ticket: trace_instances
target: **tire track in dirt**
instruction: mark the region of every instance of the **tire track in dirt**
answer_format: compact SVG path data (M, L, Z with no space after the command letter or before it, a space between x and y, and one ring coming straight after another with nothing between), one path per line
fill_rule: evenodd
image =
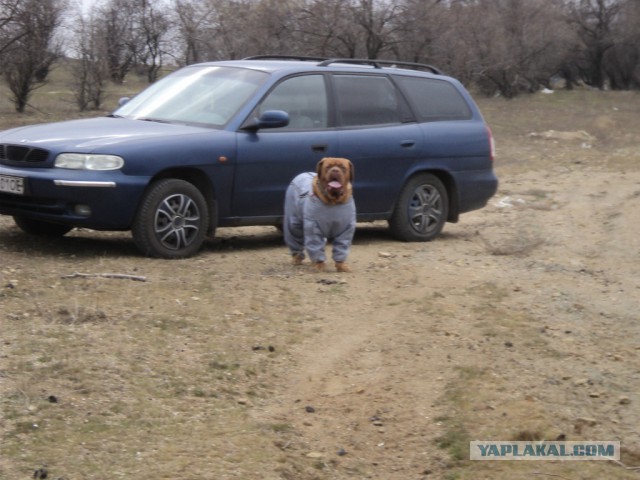
M635 425L634 409L622 409L610 403L629 393L621 378L634 378L636 329L631 326L637 292L637 264L628 261L629 247L638 243L629 228L640 210L631 208L638 200L639 173L633 172L617 179L607 172L565 170L563 177L550 173L543 190L526 175L512 180L510 196L524 200L507 207L492 205L466 219L464 227L450 226L441 241L424 246L379 242L365 249L356 244L352 254L356 273L348 277L320 276L346 281L305 294L304 307L316 320L308 338L290 351L293 362L278 389L279 394L256 412L261 421L287 423L292 429L280 445L292 463L283 473L313 477L313 470L320 468L331 478L420 478L423 472L442 472L451 466L447 453L436 448L435 441L448 427L437 420L455 412L455 405L447 403L448 388L462 388L459 372L482 375L485 387L472 378L468 386L479 391L459 392L472 411L457 412L464 418L484 422L486 430L505 413L508 425L525 433L539 427L576 436L580 418L597 418L597 425L584 432L608 438L617 431L633 444L632 434L625 425ZM392 259L380 259L379 250L391 249ZM615 351L624 338L632 344L620 347L623 363ZM555 407L556 419L545 409ZM502 436L519 434L504 429ZM499 364L512 367L494 370Z
M420 282L405 285L408 268L379 269L381 261L371 249L359 250L356 245L352 257L360 272L347 276L308 274L347 282L336 286L323 287L305 296L306 308L317 313L314 323L317 331L289 351L294 364L289 366L278 389L280 393L254 411L259 422L290 425L292 431L280 445L294 464L320 464L335 478L346 478L356 472L388 478L405 473L415 475L433 463L434 438L441 433L435 422L437 405L445 387L445 372L448 368L445 350L433 348L432 331L434 323L422 309L423 298L430 288ZM333 288L339 289L342 293L327 293Z

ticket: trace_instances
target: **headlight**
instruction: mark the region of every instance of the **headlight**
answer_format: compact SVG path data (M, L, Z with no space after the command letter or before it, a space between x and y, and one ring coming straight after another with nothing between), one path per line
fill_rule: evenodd
M121 157L113 155L88 154L68 153L64 153L57 156L55 160L54 166L59 168L74 169L97 170L118 170L124 165L124 161Z

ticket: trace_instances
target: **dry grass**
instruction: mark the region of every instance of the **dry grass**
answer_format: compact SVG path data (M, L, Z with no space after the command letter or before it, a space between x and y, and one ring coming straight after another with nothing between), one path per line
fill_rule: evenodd
M3 389L3 458L0 470L9 478L27 474L29 469L47 463L50 471L79 478L105 478L120 473L125 478L203 478L222 457L226 465L238 464L239 471L257 471L270 447L271 427L256 425L247 414L247 406L268 395L289 342L297 335L297 318L288 311L274 318L238 298L247 296L240 285L229 284L205 265L175 265L168 270L144 259L135 260L117 257L100 260L101 267L85 260L69 259L44 265L36 279L30 270L11 262L2 273L4 283L0 295L6 309L3 313L3 377L10 379ZM86 268L122 271L128 263L151 277L146 283L109 279L60 279L59 273ZM277 333L277 338L265 338L265 326L271 334ZM8 277L14 286L7 289Z
M106 114L116 109L120 98L136 94L147 86L144 78L131 74L123 85L108 84L106 89L107 94L101 111L92 111L79 113L72 89L71 73L67 64L63 63L54 68L45 85L35 90L29 100L28 105L24 114L17 114L10 99L11 95L2 77L0 77L0 130L23 125L56 121L77 118L98 116Z

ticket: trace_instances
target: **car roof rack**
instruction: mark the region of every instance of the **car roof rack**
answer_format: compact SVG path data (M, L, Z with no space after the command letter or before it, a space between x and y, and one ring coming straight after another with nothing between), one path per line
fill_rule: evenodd
M300 56L292 55L257 55L244 58L243 60L288 60L309 61L320 62L328 60L327 57Z
M328 66L335 63L344 63L360 65L370 65L376 68L382 68L382 66L399 67L410 67L416 69L424 69L439 75L443 73L440 69L428 64L391 60L364 59L348 58L332 58L309 56L281 55L257 55L244 58L243 60L291 60L321 62L317 66Z
M363 59L345 58L334 58L321 61L318 66L328 66L334 63L346 63L355 64L370 65L376 68L382 68L382 65L394 67L411 67L415 69L426 69L435 74L442 74L442 71L432 65L410 62L391 60Z

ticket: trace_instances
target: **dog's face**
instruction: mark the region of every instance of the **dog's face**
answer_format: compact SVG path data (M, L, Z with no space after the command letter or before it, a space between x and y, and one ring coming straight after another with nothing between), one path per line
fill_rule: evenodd
M317 165L317 189L315 193L326 203L330 203L334 204L346 202L351 196L352 192L352 183L354 175L353 165L349 160L342 158L327 157L322 159Z

